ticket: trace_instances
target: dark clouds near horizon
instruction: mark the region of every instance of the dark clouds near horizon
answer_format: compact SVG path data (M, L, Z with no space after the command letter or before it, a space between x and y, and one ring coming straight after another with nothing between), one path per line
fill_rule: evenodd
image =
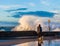
M30 11L32 12L16 12L12 14L14 15L10 17L19 18L24 15L33 15L43 17L52 17L56 14L55 13L44 11L34 11L36 12Z
M29 8L15 8L17 9L12 9L8 10L10 9L4 11L9 12L10 12L22 10L27 10Z
M19 18L24 15L31 15L43 17L52 17L56 14L55 13L46 11L29 11L27 12L26 10L29 8L18 8L14 9L6 10L6 12L10 12L8 13L13 12L12 15L13 16L8 16L10 17ZM22 12L25 10L26 12ZM16 11L14 12L12 11ZM20 11L21 10L23 11ZM18 12L17 13L17 11L18 11Z

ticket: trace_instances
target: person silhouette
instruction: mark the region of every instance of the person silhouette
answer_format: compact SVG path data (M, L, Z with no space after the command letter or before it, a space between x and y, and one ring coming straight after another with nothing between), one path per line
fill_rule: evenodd
M42 40L42 28L40 24L39 24L37 28L38 40L38 46L41 46Z
M42 28L40 24L39 24L37 28L37 32L39 35L42 31Z

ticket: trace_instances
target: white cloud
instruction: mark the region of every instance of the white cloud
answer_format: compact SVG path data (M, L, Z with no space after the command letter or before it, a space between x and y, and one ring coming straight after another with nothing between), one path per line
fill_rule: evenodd
M21 5L15 4L17 5L0 5L0 9L6 10L7 9L12 9L21 8L25 8L27 6Z
M56 14L55 13L54 18L60 19L60 14Z
M52 31L60 31L60 28L57 28Z
M53 22L59 22L60 24L60 11L58 10L50 10L52 11L48 11L56 14L51 18L49 19Z
M6 9L10 7L8 6L6 6L0 5L0 9Z
M30 6L35 6L35 4L33 3L29 3Z
M49 6L50 5L47 0L41 0L40 3L44 5Z
M15 31L20 31L25 30L23 31L29 30L27 31L32 30L33 30L37 31L37 27L40 23L43 28L43 31L47 31L48 29L47 30L48 27L43 23L48 20L47 16L46 18L44 17L40 17L32 15L33 16L29 15L25 15L21 17L19 21L20 25L19 25L13 29L13 31L17 30Z
M50 11L48 12L59 13L60 13L60 10L52 10Z
M59 22L60 24L60 14L55 14L53 18L52 18L55 22Z

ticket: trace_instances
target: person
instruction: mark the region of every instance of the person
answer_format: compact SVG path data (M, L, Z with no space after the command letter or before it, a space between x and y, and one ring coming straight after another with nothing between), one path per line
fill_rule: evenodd
M40 24L39 24L37 28L38 40L38 46L41 46L42 40L42 28Z
M37 28L37 32L39 35L42 31L42 28L40 24L39 24Z

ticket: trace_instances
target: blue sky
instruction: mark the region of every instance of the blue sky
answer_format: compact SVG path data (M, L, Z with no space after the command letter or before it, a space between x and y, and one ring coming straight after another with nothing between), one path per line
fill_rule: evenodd
M0 0L0 19L1 17L0 21L14 21L12 22L18 21L18 18L10 17L8 16L13 16L13 13L16 12L20 11L19 12L25 11L23 12L36 11L46 11L50 12L59 13L60 11L60 0ZM26 8L26 10L22 10L19 8ZM5 10L10 11L8 10L13 11L13 12L6 12L7 11ZM15 10L18 9L20 10Z
M55 10L60 10L60 6L59 3L60 5L60 0L0 0L0 5L4 5L3 6L5 5L6 7L10 6L11 8L11 5L15 6L16 5L20 5L21 7L25 7L29 9L27 10L42 10L46 11Z

